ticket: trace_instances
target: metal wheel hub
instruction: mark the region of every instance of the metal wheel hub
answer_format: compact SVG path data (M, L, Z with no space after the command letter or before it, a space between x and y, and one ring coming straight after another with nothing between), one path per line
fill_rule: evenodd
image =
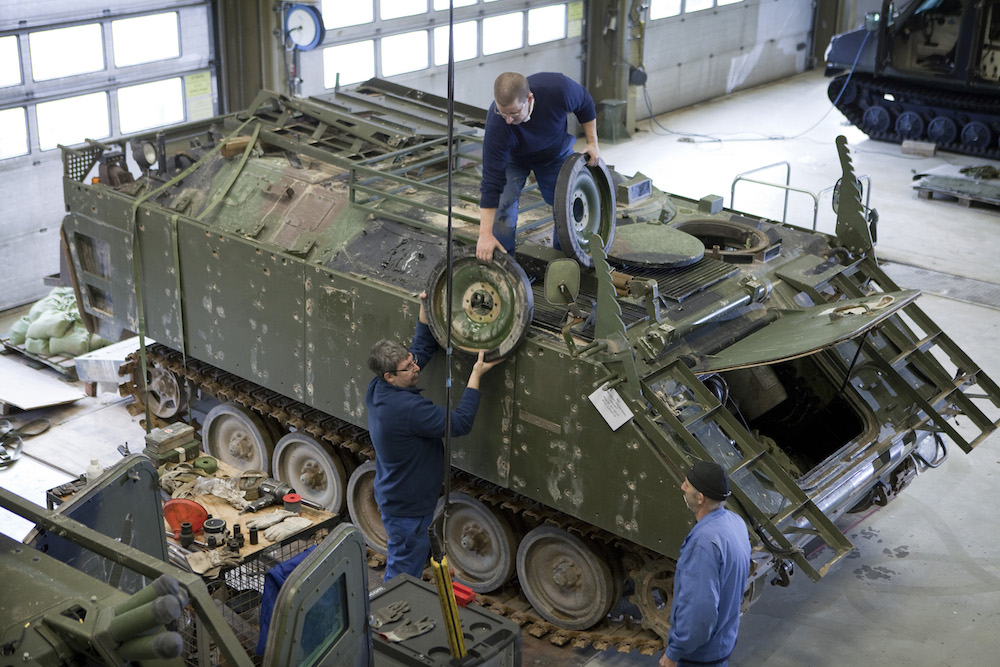
M182 412L187 396L187 387L179 382L177 376L167 370L157 367L151 367L149 371L147 390L147 403L152 414L163 419L170 419Z
M445 540L448 547L449 564L454 568L456 579L477 592L490 592L500 587L513 575L515 567L516 537L510 523L502 513L463 493L452 493L450 510L445 523ZM443 498L438 505L439 511L443 505Z
M336 451L303 432L291 432L280 439L275 447L272 464L274 476L293 487L304 499L313 503L332 513L342 512L346 500L347 474L342 460Z
M571 630L584 630L602 620L616 601L615 597L617 588L614 577L605 557L584 541L554 526L542 525L528 533L518 549L517 562L518 579L525 595L539 615L558 626Z
M314 460L309 460L303 464L301 473L299 479L304 487L315 490L325 488L327 477L319 463Z
M497 253L491 263L476 258L474 246L465 246L455 251L451 265L451 321L448 323L448 263L446 259L439 263L432 272L427 290L429 326L435 338L443 348L447 345L450 328L452 346L469 354L477 355L479 351L486 351L485 360L492 361L506 356L524 340L533 314L533 294L527 276L522 268L505 254Z
M462 548L468 551L481 555L489 551L490 545L489 537L485 530L477 522L463 526L461 544Z
M231 455L240 459L249 459L253 453L253 447L246 432L240 431L234 431L231 435L228 445L228 450Z
M496 289L488 283L480 281L469 285L463 296L462 302L464 314L472 321L478 323L487 323L495 321L501 314L500 297Z
M269 470L275 444L271 433L259 415L244 407L235 403L226 403L215 406L206 416L202 430L203 445L207 453L242 471L251 470Z
M588 167L586 154L575 154L564 162L557 179L553 204L556 234L563 252L587 267L593 267L589 246L591 235L596 234L603 240L605 252L610 247L613 240L616 222L616 203L615 188L609 171L602 159L596 167Z
M557 562L553 569L553 581L559 586L563 588L574 588L581 579L582 574L579 568L571 561L564 559Z
M673 581L676 565L674 561L666 559L647 562L633 577L635 585L635 593L630 599L642 612L642 627L655 631L666 643L670 626L670 616L673 594Z
M375 462L371 460L364 463L353 472L348 483L347 494L347 502L351 519L361 532L368 546L381 555L386 555L388 539L374 495Z

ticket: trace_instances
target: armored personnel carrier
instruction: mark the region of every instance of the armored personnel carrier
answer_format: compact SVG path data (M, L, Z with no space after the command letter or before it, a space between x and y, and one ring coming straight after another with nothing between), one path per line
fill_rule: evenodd
M903 3L884 0L881 12L868 14L864 28L833 37L827 52L826 76L835 76L828 88L829 97L851 122L876 140L899 143L905 140L931 141L943 150L993 158L1000 157L1000 27L1000 2L964 0L911 0Z
M726 211L717 197L694 201L665 193L640 174L627 176L571 158L560 176L554 212L531 187L523 194L516 257L474 258L483 110L459 106L449 132L446 100L377 80L316 100L262 92L249 110L205 122L78 149L64 148L66 214L62 230L81 307L93 328L114 339L125 329L156 339L132 362L129 389L148 413L147 427L180 419L194 395L218 399L200 426L205 449L235 466L268 470L318 506L349 514L374 552L385 552L385 537L372 491L374 451L366 432L366 359L372 342L385 336L410 341L422 291L428 291L433 331L442 343L451 329L454 374L463 378L479 348L506 359L482 380L483 400L473 433L451 442L452 510L444 532L455 577L478 592L482 601L556 644L656 652L668 632L673 573L681 542L694 521L679 488L694 460L715 459L729 471L735 493L729 506L746 518L755 552L744 599L749 606L771 582L786 584L796 567L815 581L853 547L833 522L846 513L890 501L922 468L939 464L949 442L969 452L999 425L1000 389L915 304L918 292L897 287L877 265L872 217L863 208L845 140L836 146L843 169L835 236ZM427 395L443 403L449 357L442 353L423 370ZM617 623L610 611L625 595L640 610L642 627ZM571 257L550 247L557 235ZM142 173L129 173L130 154Z

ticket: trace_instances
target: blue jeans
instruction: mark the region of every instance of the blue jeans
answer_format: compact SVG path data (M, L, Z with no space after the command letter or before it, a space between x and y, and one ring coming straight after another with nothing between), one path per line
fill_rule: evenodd
M550 162L543 164L523 164L512 161L508 163L506 174L506 183L499 200L492 233L510 255L515 250L515 235L520 195L530 172L534 172L541 193L545 202L551 206L554 201L554 193L559 173L566 159L572 155L573 151L570 147ZM556 249L560 249L558 237L553 233L553 244Z
M385 582L402 572L420 578L430 554L430 543L427 530L433 517L433 512L422 517L401 517L381 515L388 539L388 551L386 569L384 578Z

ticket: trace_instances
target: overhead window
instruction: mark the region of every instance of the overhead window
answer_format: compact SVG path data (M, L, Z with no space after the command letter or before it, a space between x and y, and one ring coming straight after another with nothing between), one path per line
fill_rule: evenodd
M428 68L428 31L422 30L385 37L381 40L382 62L382 76L390 76Z
M449 0L434 0L433 7L435 11L443 11L449 9ZM476 4L477 0L453 0L452 6L455 8L470 6Z
M33 81L43 81L104 70L105 66L101 25L97 23L30 33L28 37Z
M517 12L483 19L483 55L489 55L521 48L523 44L523 12Z
M39 145L42 150L55 149L59 144L70 145L82 143L86 139L104 139L110 136L110 128L107 93L99 92L36 104Z
M681 10L681 0L651 0L649 8L649 19L652 20L676 16L680 14Z
M478 25L476 21L468 21L461 23L455 24L453 29L454 49L454 58L455 62L471 59L477 57L478 41ZM434 64L439 66L448 64L448 55L449 35L448 26L442 26L434 29Z
M121 132L127 134L151 128L184 122L184 98L181 77L161 81L120 88L118 94L119 123Z
M111 21L114 62L116 67L123 67L175 58L180 55L180 44L177 12L170 12L161 14Z
M369 40L326 48L323 52L324 74L324 87L329 88L335 87L339 75L339 84L344 85L365 81L375 76L374 57L374 42Z
M16 36L9 36L5 37L0 37L0 87L16 85L21 83L21 71L20 60L18 50L18 42Z
M427 9L427 5L426 0L380 0L380 18L385 20L426 13Z
M0 111L0 159L28 154L28 140L25 107L17 107Z
M711 8L741 3L745 0L682 0L663 0L650 0L648 18L652 20L677 16L683 13L693 13Z
M714 0L686 0L684 10L686 13L700 11L711 8L714 4Z
M324 25L327 30L373 22L374 17L373 4L370 0L347 1L343 0L323 0L321 9Z
M528 10L528 45L534 45L566 38L566 5L560 4Z

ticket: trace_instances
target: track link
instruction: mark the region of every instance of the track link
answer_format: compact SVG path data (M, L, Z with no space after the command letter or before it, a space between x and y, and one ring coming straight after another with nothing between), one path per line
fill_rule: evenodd
M361 462L374 458L375 452L366 430L203 362L186 358L180 353L159 343L146 347L147 367L158 366L221 400L232 401L276 421L283 426L305 432L351 454ZM527 634L561 647L607 649L614 648L623 653L636 651L644 655L653 655L664 649L664 641L656 631L642 626L642 621L624 615L619 624L607 620L588 630L568 630L550 623L537 614L516 584L512 583L493 593L477 595L477 601L485 607L518 623ZM456 470L452 485L454 491L465 493L484 503L537 524L548 523L581 537L605 544L624 556L630 578L634 578L644 564L662 559L658 554L528 499ZM130 355L119 371L121 378L120 395L136 399L127 408L133 416L144 415L145 407L139 356L137 352ZM169 422L150 414L151 428L167 426ZM369 565L384 564L384 558L369 559Z
M940 150L1000 160L1000 136L992 129L1000 126L1000 99L993 95L933 89L914 83L903 82L888 78L874 78L870 74L854 73L845 89L848 74L832 79L828 88L828 96L851 123L866 133L874 140L896 143L911 139L936 143ZM920 136L904 137L896 130L895 122L899 115L907 111L913 112L923 120L924 128ZM956 132L953 140L945 142L929 138L927 130L931 121L940 118L949 119L955 126ZM990 131L990 138L981 145L963 141L963 129L969 122L978 122ZM865 121L865 113L876 104L887 111L889 120L888 127L880 130Z

